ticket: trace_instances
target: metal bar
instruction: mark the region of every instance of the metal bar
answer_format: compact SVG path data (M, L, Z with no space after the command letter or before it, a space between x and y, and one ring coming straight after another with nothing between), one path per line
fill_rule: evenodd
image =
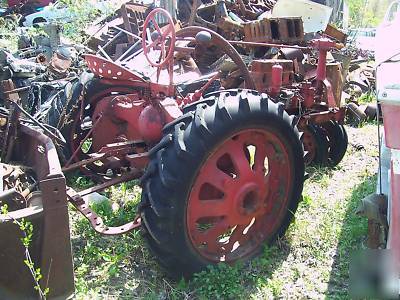
M103 48L99 45L98 44L98 48L101 53L109 60L113 62L113 61L108 55Z
M39 122L34 118L19 105L15 102L10 102L15 106L32 121L32 122L43 130L52 137L60 142L64 144L66 143L65 139L62 138L62 139L54 134Z
M121 31L127 34L128 35L132 36L140 40L141 42L142 40L143 39L139 36L126 30L121 28L117 26L110 26L113 28Z
M106 153L102 153L101 155L89 158L72 164L64 167L62 169L63 172L67 172L78 168L80 167L107 157Z
M17 93L22 91L29 90L30 88L30 86L26 86L26 87L17 88L12 90L4 91L3 92L4 95L15 93Z
M124 61L125 62L130 60L142 52L143 52L143 49L140 49L134 53L126 58Z
M237 41L229 40L228 42L231 44L236 44L250 46L257 47L262 46L269 47L284 48L288 48L304 50L310 50L314 49L310 47L298 46L289 45L277 44L269 43L253 42Z
M103 47L103 49L107 48L110 44L118 38L122 33L120 30L116 35L107 42Z
M68 199L75 208L89 221L93 229L97 232L101 234L108 235L120 235L135 229L139 228L141 225L141 219L139 214L135 217L133 221L120 226L114 227L109 227L105 225L101 217L96 214L89 206L89 202L86 198L85 200L80 197L77 192L70 188L68 188L67 193Z
M90 130L83 140L80 143L78 147L74 152L73 154L65 165L65 168L69 166L74 158L75 158L78 152L86 141L90 136L98 124L100 120L101 120L103 115L101 113L95 123Z
M130 181L138 178L142 175L143 171L135 170L131 172L120 176L121 177L116 177L103 183L79 192L77 193L77 197L83 197L92 193L101 191L107 188L120 183Z
M119 57L115 62L119 62L122 61L123 58L132 50L142 41L139 40L136 42Z

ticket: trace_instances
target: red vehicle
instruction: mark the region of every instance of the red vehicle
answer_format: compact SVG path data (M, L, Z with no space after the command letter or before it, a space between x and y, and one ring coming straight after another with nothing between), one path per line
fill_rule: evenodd
M378 42L376 47L377 99L382 112L384 131L379 137L380 154L376 194L370 195L363 199L357 213L368 217L368 246L371 250L367 252L374 262L371 269L371 260L366 260L359 265L359 271L354 281L368 287L371 293L366 295L361 289L355 289L357 297L369 297L391 299L399 298L400 258L400 175L400 139L398 134L400 110L400 95L399 80L397 74L399 69L400 45L398 41L391 43L386 43L400 27L400 1L396 0L390 5L383 22L378 28L376 37ZM360 276L363 272L370 277ZM380 127L378 123L378 133L380 133ZM370 278L376 278L373 282Z
M154 9L145 20L143 33L143 53L133 61L138 71L133 71L104 58L86 54L87 65L95 76L80 93L79 101L68 110L67 126L63 130L69 143L63 150L65 172L78 169L102 183L82 192L68 191L70 202L88 218L96 232L109 235L124 233L143 225L148 245L164 267L174 276L188 276L203 269L206 265L223 261L229 263L249 259L259 253L263 245L284 234L297 208L302 192L304 177L304 151L297 125L305 129L310 124L321 124L321 132L329 137L331 157L343 156L343 131L337 121L342 120L344 109L339 109L334 101L330 84L326 77L326 52L336 44L326 39L314 40L307 49L318 49L320 56L315 81L282 87L282 67L273 67L270 95L256 91L256 85L250 72L235 48L219 34L201 27L188 27L176 32L172 18L163 9ZM190 84L175 82L174 71L179 62L177 53L193 54L201 43L211 43L221 48L236 65L244 80L244 88L224 89L220 84L224 75L220 72L193 80ZM116 184L139 178L143 189L138 218L127 224L116 228L107 227L90 208L83 196ZM278 96L283 88L294 95L283 103ZM140 74L139 70L154 70L149 76ZM169 21L162 26L155 20ZM140 67L146 61L148 68Z
M7 3L8 3L8 7L19 6L17 5L33 4L37 7L42 7L46 6L52 2L54 2L50 0L8 0Z

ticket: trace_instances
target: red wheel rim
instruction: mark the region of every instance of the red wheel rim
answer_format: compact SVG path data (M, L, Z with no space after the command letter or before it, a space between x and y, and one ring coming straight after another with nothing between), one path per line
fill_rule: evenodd
M258 251L262 243L276 233L286 215L290 196L290 190L293 180L293 172L287 146L278 135L264 129L253 129L241 131L223 142L208 158L200 169L191 191L187 206L186 217L189 238L197 252L204 258L210 261L217 262L221 261L232 262L250 256Z

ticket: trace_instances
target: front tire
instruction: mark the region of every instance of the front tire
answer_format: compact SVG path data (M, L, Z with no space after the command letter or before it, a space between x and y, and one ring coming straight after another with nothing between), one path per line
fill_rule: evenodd
M215 93L199 101L197 105L192 105L183 116L164 128L164 137L151 153L151 159L142 183L142 217L149 248L169 274L177 278L182 276L189 277L194 273L205 269L207 265L223 261L229 263L246 260L260 253L263 244L271 242L278 236L283 235L292 220L302 193L304 174L303 148L293 118L289 117L281 104L276 104L269 99L267 95L245 90L234 90Z

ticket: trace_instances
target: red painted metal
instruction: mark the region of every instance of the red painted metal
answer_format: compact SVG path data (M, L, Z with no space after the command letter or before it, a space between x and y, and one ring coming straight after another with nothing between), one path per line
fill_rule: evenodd
M388 236L387 247L389 249L391 249L396 264L396 268L400 268L400 234L399 236L400 221L400 174L398 174L399 170L398 171L399 166L394 166L394 163L398 164L398 161L394 162L392 158L390 173L391 171L390 186L391 197L390 216L390 220Z
M316 90L312 85L310 82L305 82L301 85L300 90L301 94L303 98L303 107L308 108L312 108L315 102Z
M170 14L165 10L161 8L156 8L150 12L145 21L143 27L142 45L145 56L149 63L153 66L158 68L162 68L168 65L173 57L175 45L176 37L174 23ZM156 30L157 31L153 31L152 37L155 36L154 40L149 44L147 44L147 30L151 31L150 30L150 22L152 23ZM155 62L149 55L152 49L161 51L160 60L159 62ZM167 20L167 25L161 28L160 27L156 20L160 17Z
M43 7L48 5L54 1L48 0L37 0L31 1L33 0L8 0L7 3L8 3L8 7L14 7L12 6L27 4L32 3L38 6L39 7Z
M318 93L322 95L324 91L322 90L325 88L328 105L330 108L337 107L331 84L327 78L327 53L332 49L337 48L337 43L329 39L325 38L322 38L311 41L311 43L315 49L319 51L317 68L316 75L316 85Z
M139 74L131 70L129 70L113 62L99 56L92 55L87 53L84 57L89 69L97 76L101 78L111 79L121 81L119 80L133 81L146 82L146 80Z
M283 81L283 68L281 65L277 64L276 63L273 67L272 65L272 79L271 84L270 93L272 97L277 97L279 94L281 90Z
M264 129L252 129L241 131L227 139L210 155L201 168L198 174L189 197L186 220L188 229L188 235L196 251L207 260L215 262L222 261L230 262L254 254L264 239L275 231L287 209L289 188L292 184L293 176L291 172L288 150L280 137Z
M139 116L138 123L138 128L141 136L146 142L150 143L154 143L160 140L162 136L162 130L164 123L163 117L159 109L152 105L149 105L143 109Z
M385 132L385 142L388 148L400 149L400 139L397 131L394 131L393 128L400 128L400 103L386 101L382 101L382 106L381 104L385 124L384 128Z

